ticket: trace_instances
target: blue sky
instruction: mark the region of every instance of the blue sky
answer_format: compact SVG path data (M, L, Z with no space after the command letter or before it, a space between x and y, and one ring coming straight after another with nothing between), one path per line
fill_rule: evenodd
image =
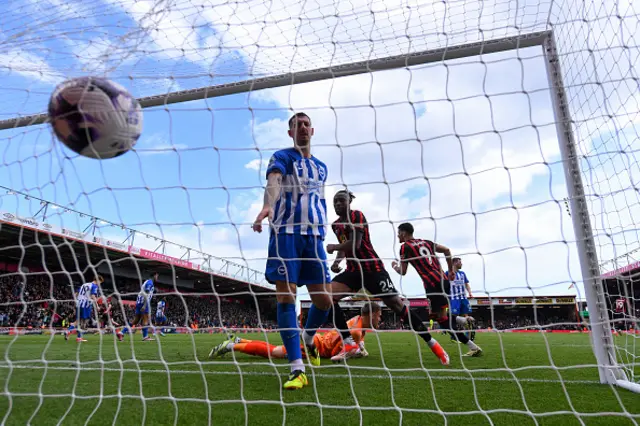
M291 145L286 135L286 121L294 109L308 111L316 128L314 153L329 165L328 197L346 184L357 196L354 206L369 218L376 249L389 265L398 253L395 228L402 221L412 220L422 238L435 238L462 256L476 294L575 294L569 283L581 280L570 219L562 202L566 192L541 48L499 54L193 102L144 110L144 132L135 150L119 158L102 162L78 157L54 140L47 125L0 132L1 157L0 181L6 186L215 255L262 269L266 254L266 236L253 234L248 227L260 207L265 164L274 149ZM514 33L514 25L531 30L546 28L547 11L520 4L532 13L519 14L513 5L499 2L474 11L457 4L417 4L411 18L402 14L403 2L344 2L319 2L307 6L301 20L295 2L275 1L268 10L259 2L234 5L201 1L177 1L169 8L153 9L148 1L105 0L84 8L77 2L45 1L0 5L0 12L11 18L0 32L1 118L45 111L49 94L62 78L89 74L107 76L123 84L137 97L245 79L253 75L275 74L422 49L478 39L478 23L486 38ZM569 88L579 122L578 137L583 153L603 152L609 134L620 126L633 136L626 119L633 106L633 98L620 96L617 109L606 99L619 121L594 116L590 103L603 101L591 88ZM0 209L33 215L40 205L11 195L0 194ZM636 218L637 197L628 207L608 203L597 215L600 220L612 212L624 222L625 208L629 219ZM394 275L395 283L409 296L421 295L421 285L413 272L401 280ZM81 230L87 223L57 209L50 220ZM612 163L590 165L587 174L604 173L606 185L616 186L611 177ZM580 58L567 53L567 78L583 82L581 71L570 66ZM630 241L617 239L615 251L602 245L603 259L634 245ZM126 235L119 229L104 227L101 235L121 241ZM626 154L615 158L635 170L635 159ZM154 249L158 242L138 239L136 245ZM570 27L559 44L569 50ZM623 176L620 185L628 189L629 176ZM168 248L167 254L181 254L180 250Z

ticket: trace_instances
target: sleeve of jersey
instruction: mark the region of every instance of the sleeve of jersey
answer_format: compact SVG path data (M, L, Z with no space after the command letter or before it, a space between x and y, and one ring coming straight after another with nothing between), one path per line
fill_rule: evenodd
M97 297L98 293L98 286L95 284L93 284L91 290L91 295L96 295Z
M406 262L407 260L407 254L406 243L403 243L400 248L400 258L401 260Z
M469 282L468 277L467 279L466 273L463 273L464 281L465 284L468 284Z
M272 156L268 164L266 172L267 178L271 172L278 171L283 175L286 174L287 166L287 156L280 151L276 151Z
M351 222L355 229L361 231L363 230L365 225L367 224L366 219L362 212L358 211L352 211L351 214Z

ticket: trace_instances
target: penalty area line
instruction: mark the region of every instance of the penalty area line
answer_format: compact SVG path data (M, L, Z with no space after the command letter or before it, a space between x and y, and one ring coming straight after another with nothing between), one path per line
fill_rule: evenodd
M475 377L433 374L428 376L408 375L354 374L338 374L312 373L310 377L327 378L343 378L387 380L391 379L404 380L439 380L462 381L505 382L519 382L553 384L601 384L596 380L559 380L528 378L485 377ZM214 375L243 376L281 376L276 373L266 372L244 371L240 373L229 371L206 371L202 372L195 370L165 370L161 369L99 368L86 367L79 370L88 372L92 371L120 373L120 372L141 374L139 373L168 374ZM0 369L24 369L31 370L35 369L59 371L77 371L79 368L69 367L60 367L36 365L9 365L2 362Z

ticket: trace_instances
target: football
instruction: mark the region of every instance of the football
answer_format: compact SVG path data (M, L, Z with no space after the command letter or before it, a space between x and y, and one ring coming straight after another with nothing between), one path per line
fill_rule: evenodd
M104 78L82 77L68 80L59 84L51 95L48 107L50 122L57 138L71 150L83 156L98 159L106 159L120 156L134 147L141 134L143 126L143 116L140 104L122 85Z

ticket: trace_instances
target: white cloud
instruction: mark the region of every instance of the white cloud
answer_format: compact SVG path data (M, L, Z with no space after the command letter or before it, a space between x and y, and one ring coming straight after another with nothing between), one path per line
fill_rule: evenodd
M134 149L139 155L160 155L173 153L188 149L188 145L179 143L174 143L166 138L165 134L158 133L154 133L147 136L142 136L141 140L136 145Z
M0 50L0 69L2 74L7 75L15 74L45 83L54 84L63 80L63 75L59 72L53 69L44 58L33 53L20 49L11 49L7 51Z
M245 164L245 168L252 170L259 171L257 172L266 171L268 164L268 159L255 159Z

